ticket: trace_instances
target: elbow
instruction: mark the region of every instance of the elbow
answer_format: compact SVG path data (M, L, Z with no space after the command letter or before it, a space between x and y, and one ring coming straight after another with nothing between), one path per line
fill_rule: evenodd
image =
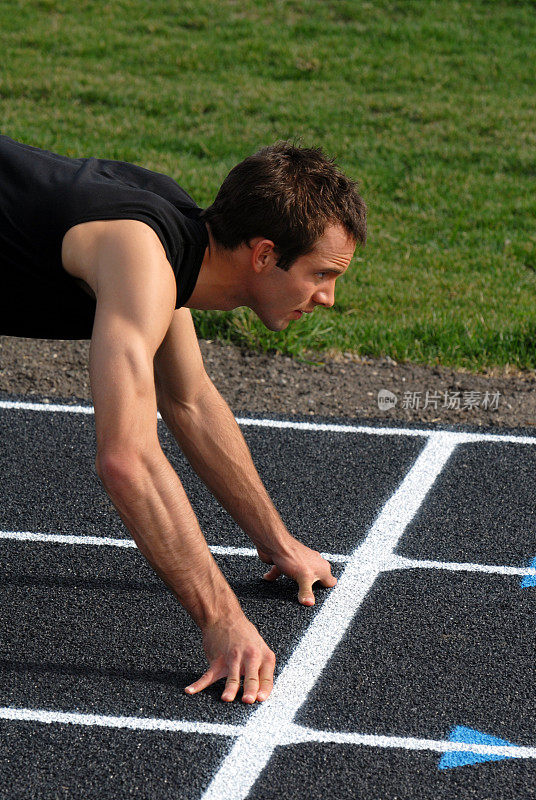
M120 450L98 452L95 462L95 469L98 477L105 488L112 488L117 492L123 488L127 489L139 481L145 466L144 461L140 453L127 448Z

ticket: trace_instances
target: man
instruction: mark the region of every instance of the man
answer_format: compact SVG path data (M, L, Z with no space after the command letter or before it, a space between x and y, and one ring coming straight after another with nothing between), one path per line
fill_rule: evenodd
M161 450L157 434L157 409L200 478L256 545L260 559L272 567L264 577L271 581L284 574L298 582L300 604L314 605L313 583L333 588L337 582L327 561L290 535L265 490L234 416L205 371L189 308L229 310L249 306L270 330L278 331L317 306L333 306L335 280L348 269L357 243L366 243L366 209L355 185L318 149L299 148L283 141L262 149L230 170L213 204L203 212L171 178L128 163L97 159L71 159L0 136L0 263L3 273L0 334L49 338L91 338L89 367L97 440L96 472L141 552L201 629L209 669L184 691L195 693L226 676L222 700L234 701L243 675L243 703L266 700L273 686L275 656L241 610L240 604L214 561L179 478Z

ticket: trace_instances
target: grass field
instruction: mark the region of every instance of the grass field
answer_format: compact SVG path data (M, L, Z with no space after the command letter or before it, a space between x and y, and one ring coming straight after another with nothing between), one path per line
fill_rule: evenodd
M130 161L171 175L203 206L209 205L226 173L241 159L275 140L298 137L303 146L322 146L359 185L369 208L369 240L339 284L335 307L292 323L284 333L270 333L247 308L228 312L193 312L199 335L299 355L305 350L336 350L477 369L497 364L536 369L536 148L536 4L522 1L344 0L270 0L188 0L120 0L110 3L64 0L4 0L0 5L0 107L3 133L30 144L73 156L93 155Z

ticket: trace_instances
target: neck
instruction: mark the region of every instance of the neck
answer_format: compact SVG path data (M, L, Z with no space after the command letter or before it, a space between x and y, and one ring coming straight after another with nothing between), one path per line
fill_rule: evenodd
M186 306L190 308L202 310L231 310L240 306L247 305L248 297L246 276L248 247L244 245L232 251L218 249L212 235L209 225L206 224L209 241L194 290Z

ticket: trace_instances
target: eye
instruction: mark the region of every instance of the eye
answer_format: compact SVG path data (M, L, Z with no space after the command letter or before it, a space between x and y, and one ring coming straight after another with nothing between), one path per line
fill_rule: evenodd
M325 278L323 277L328 273L324 272L320 272L316 273L317 276L321 276L321 279Z

